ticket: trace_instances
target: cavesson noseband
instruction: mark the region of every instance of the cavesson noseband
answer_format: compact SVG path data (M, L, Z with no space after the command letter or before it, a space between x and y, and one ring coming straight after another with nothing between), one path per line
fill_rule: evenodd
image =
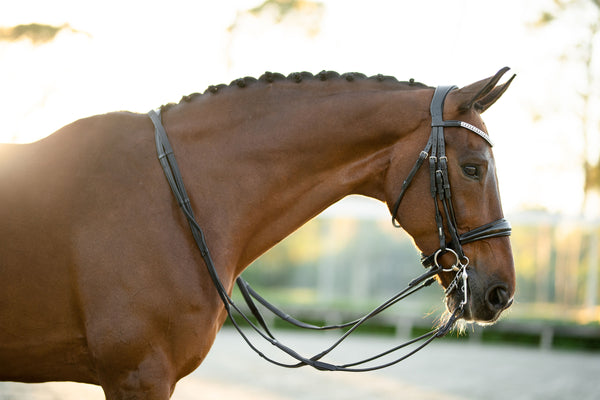
M396 364L417 352L436 338L446 335L461 316L467 303L468 283L468 258L462 250L462 245L478 240L510 235L510 224L503 218L463 234L458 233L451 197L443 128L447 126L460 126L478 134L491 145L488 134L463 121L442 121L444 97L455 87L437 87L431 105L432 131L428 142L403 184L400 195L393 208L393 224L398 227L396 215L402 200L416 173L429 156L431 194L434 199L440 247L434 254L423 257L422 263L429 270L409 283L407 287L364 316L354 321L339 325L317 326L298 321L277 308L259 295L240 276L236 281L245 300L257 323L253 322L232 300L223 286L213 262L202 230L196 220L171 146L161 121L160 110L147 113L155 125L155 135L158 157L168 182L179 205L186 217L194 238L203 258L209 274L233 325L247 344L259 355L275 365L292 368L309 365L319 370L361 372L379 369ZM444 324L427 333L367 359L341 365L320 361L365 322L406 297L432 284L441 271L456 271L455 278L446 290L446 296L455 290L462 292L464 298ZM346 332L330 347L311 357L305 357L278 341L268 327L255 301L286 322L305 329L322 330L347 328ZM297 361L291 364L277 361L264 354L252 343L235 318L233 311L240 315L243 320L265 340ZM370 363L422 341L423 342L400 357L374 366ZM451 267L445 268L439 264L438 257L450 251L457 259ZM445 227L450 235L450 241L446 242ZM442 203L443 215L438 204Z

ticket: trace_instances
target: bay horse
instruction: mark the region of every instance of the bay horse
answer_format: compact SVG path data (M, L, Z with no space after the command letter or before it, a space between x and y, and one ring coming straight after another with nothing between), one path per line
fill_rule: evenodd
M155 127L147 114L119 112L82 119L37 142L23 145L7 144L0 145L0 353L0 380L27 382L67 380L101 385L108 399L169 399L178 380L202 364L227 314L193 238L156 158ZM257 257L333 203L350 194L365 195L386 203L397 221L425 254L435 254L435 264L449 267L470 259L463 320L491 323L513 302L515 274L509 237L486 237L464 244L464 255L439 254L440 237L452 237L452 225L439 225L441 200L432 196L427 168L413 168L415 158L426 148L432 124L430 108L435 88L380 75L370 78L354 73L341 75L325 71L317 75L294 73L289 76L267 73L259 79L245 78L182 98L181 103L163 106L160 117L178 160L197 221L201 225L217 271L225 290L230 293L237 277ZM494 159L480 114L497 101L513 79L498 85L507 67L493 76L459 89L449 89L440 107L444 120L461 120L466 126L446 125L445 155L447 178L452 184L452 217L459 235L503 218ZM457 280L450 267L435 274L445 289ZM451 310L463 296L457 291L446 299ZM402 187L407 175L412 175L409 190Z

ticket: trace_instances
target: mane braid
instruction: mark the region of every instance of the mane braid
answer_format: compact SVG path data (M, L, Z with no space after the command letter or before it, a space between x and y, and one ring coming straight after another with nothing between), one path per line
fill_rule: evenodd
M398 81L395 77L379 74L368 77L364 74L355 72L351 72L340 74L334 71L328 71L324 70L315 75L309 72L294 72L286 76L280 73L266 72L257 79L253 77L245 77L233 80L229 85L223 84L209 86L202 94L198 92L183 96L179 103L171 103L161 106L161 110L165 111L178 104L189 103L199 96L210 95L216 94L227 88L244 88L258 84L270 84L282 81L287 81L297 83L301 83L307 81L321 81L344 80L348 82L352 82L364 80L374 80L378 82L382 82L396 84L401 88L409 89L428 88L425 84L417 82L412 78L408 81Z

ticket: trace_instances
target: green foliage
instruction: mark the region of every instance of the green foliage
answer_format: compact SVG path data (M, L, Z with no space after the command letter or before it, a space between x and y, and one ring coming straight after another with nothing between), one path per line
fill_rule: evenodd
M583 338L572 336L564 336L556 336L553 341L553 347L570 350L576 350L599 351L600 349L600 338Z

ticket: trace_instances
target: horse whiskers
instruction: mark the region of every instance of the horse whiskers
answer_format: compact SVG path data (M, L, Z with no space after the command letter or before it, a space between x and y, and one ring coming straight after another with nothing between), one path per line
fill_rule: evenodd
M453 329L457 332L457 336L464 335L467 331L467 327L471 324L463 319L458 319L454 324ZM453 314L447 310L445 310L436 322L435 325L435 329L440 329L445 326L446 326Z

